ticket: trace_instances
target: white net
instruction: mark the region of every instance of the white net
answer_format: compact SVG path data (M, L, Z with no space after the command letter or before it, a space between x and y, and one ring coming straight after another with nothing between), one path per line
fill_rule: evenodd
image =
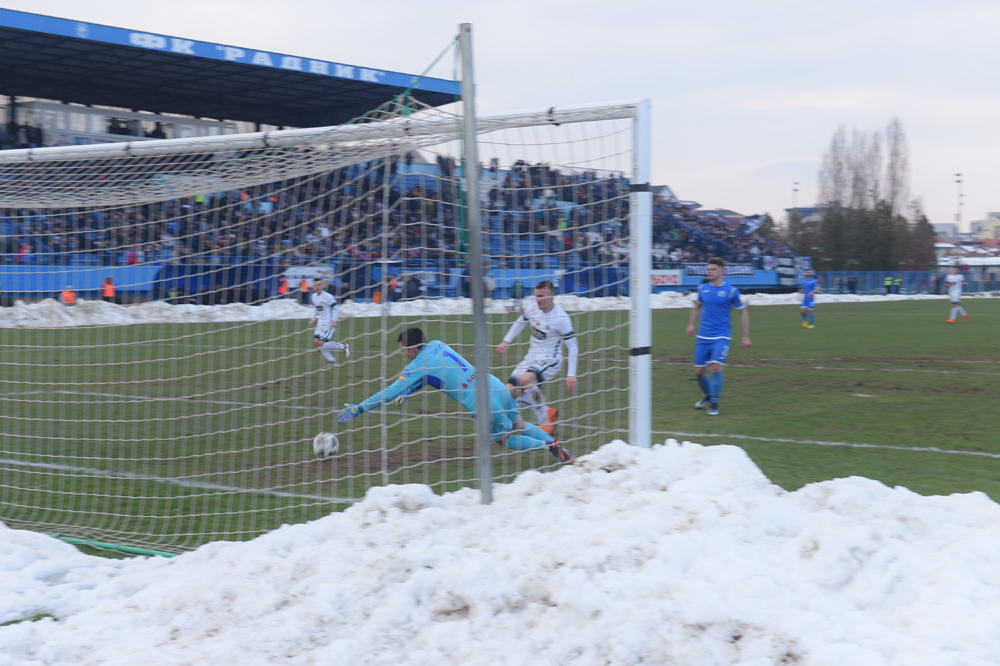
M405 363L396 343L401 330L416 326L473 360L468 274L459 117L398 101L349 126L264 134L0 153L0 287L3 299L0 363L5 380L0 402L0 520L9 525L92 542L177 553L215 539L248 539L286 523L309 520L355 502L373 485L422 482L442 491L476 484L474 421L460 404L431 387L339 426L335 416L344 402L356 403L394 381ZM569 362L542 386L543 406L559 412L552 424L539 409L524 409L525 420L552 428L566 448L579 455L628 432L629 372L628 259L634 108L620 105L483 118L478 125L482 214L492 373L504 380L528 352L529 326L501 357L493 351L543 279L556 284L556 302L570 316L579 348L574 392L565 384ZM339 320L330 344L314 347L313 309L302 300L314 277L322 277L339 305ZM495 446L495 479L557 463L547 449L516 451ZM320 461L312 453L312 438L321 430L338 434L338 454Z

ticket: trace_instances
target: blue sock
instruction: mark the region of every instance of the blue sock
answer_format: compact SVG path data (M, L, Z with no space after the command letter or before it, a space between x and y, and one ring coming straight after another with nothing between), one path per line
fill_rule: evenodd
M702 390L705 396L711 396L711 385L709 379L703 375L697 378L698 384Z
M544 443L532 438L522 435L512 435L507 438L505 445L507 449L522 451L543 448Z
M506 439L506 448L512 450L517 450L522 451L543 448L552 443L554 439L539 428L535 424L526 423L522 434L513 434Z
M815 322L815 314L810 312L809 317L809 324L814 326Z
M710 398L713 404L718 404L723 385L723 371L718 371L712 374Z
M541 441L543 445L547 445L555 441L554 438L549 435L539 428L537 425L529 423L525 423L522 433L532 439Z

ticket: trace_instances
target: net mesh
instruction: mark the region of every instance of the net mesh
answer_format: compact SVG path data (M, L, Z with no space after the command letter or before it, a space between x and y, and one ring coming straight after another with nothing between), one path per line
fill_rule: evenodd
M344 402L357 402L391 383L405 363L395 344L400 331L415 325L473 359L465 205L481 204L489 345L495 346L531 299L536 283L552 279L579 341L578 386L570 393L563 372L541 387L548 406L558 410L555 435L577 456L626 433L628 414L628 328L629 178L632 165L632 111L626 106L597 107L554 114L553 110L484 118L478 126L480 189L464 191L460 120L453 109L424 108L403 97L346 126L261 134L0 153L0 284L5 302L0 358L5 384L0 400L0 519L6 524L73 538L177 553L213 540L249 539L286 523L306 521L348 506L374 485L423 482L440 492L476 484L474 422L462 405L429 388L339 427L335 415ZM337 300L340 318L332 340L351 346L323 353L315 347L305 291L320 276ZM515 451L495 447L494 478L507 481L520 471L557 464L547 450ZM529 349L526 330L503 356L491 352L493 374L505 380ZM319 461L310 444L319 431L335 431L341 444L336 456Z

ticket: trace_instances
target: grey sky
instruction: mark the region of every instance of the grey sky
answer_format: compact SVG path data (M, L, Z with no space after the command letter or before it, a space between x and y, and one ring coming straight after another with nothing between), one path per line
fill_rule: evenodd
M954 222L957 206L956 172L963 173L963 226L1000 206L1000 53L993 34L1000 25L1000 3L962 0L952 2L853 0L806 2L778 0L709 2L550 0L491 2L449 0L353 2L306 0L175 0L159 3L62 0L5 0L5 8L409 73L421 72L453 38L461 21L473 24L479 111L483 113L651 97L654 115L653 182L671 186L679 197L748 214L768 212L780 218L793 201L793 182L799 182L798 205L815 202L819 161L838 125L869 132L882 129L894 115L902 121L909 147L911 196L919 198L932 222ZM431 74L451 78L450 59Z

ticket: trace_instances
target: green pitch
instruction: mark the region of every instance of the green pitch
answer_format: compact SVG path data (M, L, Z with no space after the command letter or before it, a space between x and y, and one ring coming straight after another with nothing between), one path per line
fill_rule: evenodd
M907 487L922 494L944 494L980 490L1000 500L1000 441L993 416L1000 404L1000 348L995 337L1000 323L1000 299L964 299L970 323L947 325L948 301L940 300L818 304L816 329L802 329L797 307L792 305L751 307L752 348L731 350L719 417L709 417L691 407L701 396L690 369L692 344L683 334L687 314L676 311L661 311L656 314L654 395L663 397L654 410L654 442L669 437L706 444L727 443L742 446L771 480L789 490L820 480L856 475Z
M405 363L394 339L404 326L423 325L431 338L443 338L472 359L472 329L455 318L435 315L427 320L361 317L344 320L337 337L351 342L352 358L330 367L313 348L307 320L182 324L153 324L66 329L4 330L0 353L3 370L0 517L5 524L77 539L163 551L185 550L212 540L248 539L286 524L308 521L349 506L373 486L409 483L429 484L439 493L479 484L473 421L457 403L429 389L412 396L405 406L391 405L364 415L348 426L338 426L335 416L345 402L358 402L394 380ZM623 333L627 312L584 314L577 320L591 331L586 395L569 397L557 390L551 396L566 414L566 434L583 453L626 434L627 358ZM496 447L494 478L506 482L525 469L552 467L556 463L548 451L512 452ZM312 437L319 431L337 432L342 448L332 460L317 460L311 450ZM502 358L493 354L501 378L522 358L528 344L523 339ZM513 317L495 318L497 341Z
M406 404L363 415L346 429L334 421L343 402L357 402L392 380L404 363L393 342L401 326L418 323L471 357L472 329L437 315L426 321L356 317L343 322L338 338L352 341L352 362L328 369L311 346L305 321L107 326L69 330L3 330L0 357L3 368L0 518L6 525L92 541L177 552L217 539L248 539L287 523L304 522L347 507L370 487L390 483L425 483L442 492L477 484L472 420L436 391L422 390ZM1000 498L1000 451L990 416L1000 389L999 350L992 333L1000 323L1000 300L966 299L971 323L946 325L947 300L819 304L816 330L802 329L795 305L751 307L752 348L732 350L718 418L691 408L700 395L691 370L692 339L685 336L686 309L653 312L653 438L741 445L774 482L789 489L820 480L857 474L924 493L983 491ZM560 380L546 389L561 413L558 435L577 456L627 435L627 312L573 313L582 353L578 394L569 395ZM505 482L524 469L552 467L548 452L510 453L497 448L493 463L497 480ZM491 356L495 373L503 379L527 348L523 339L502 358L491 351L511 320L499 315L490 317ZM327 462L313 459L311 437L323 429L339 433L342 453Z

